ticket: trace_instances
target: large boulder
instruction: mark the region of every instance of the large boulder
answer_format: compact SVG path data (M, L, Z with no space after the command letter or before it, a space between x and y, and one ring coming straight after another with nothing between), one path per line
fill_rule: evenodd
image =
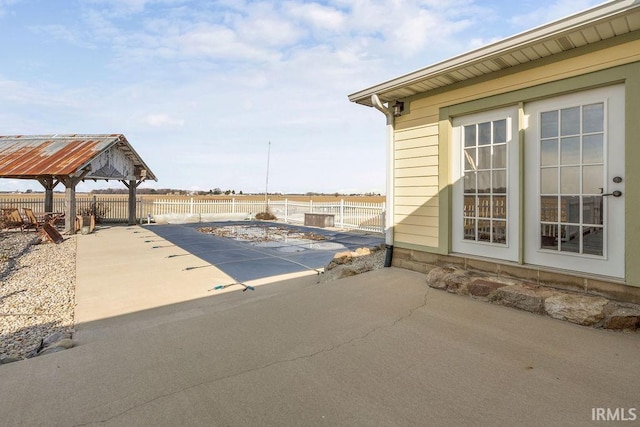
M545 310L549 316L557 319L564 320L577 324L587 326L593 326L600 322L604 317L604 308L608 302L606 298L585 295L566 293L559 293L546 298L544 305Z
M623 303L617 302L611 302L606 305L604 310L605 318L602 326L606 329L627 329L634 330L640 328L640 306L636 304Z
M490 296L493 292L507 285L504 283L488 279L480 278L472 281L471 283L467 284L467 288L469 295L476 297L482 298L486 298Z
M491 302L505 306L516 308L530 312L540 314L544 314L545 310L545 300L557 293L549 289L535 285L521 284L510 286L505 286L498 289L491 295Z

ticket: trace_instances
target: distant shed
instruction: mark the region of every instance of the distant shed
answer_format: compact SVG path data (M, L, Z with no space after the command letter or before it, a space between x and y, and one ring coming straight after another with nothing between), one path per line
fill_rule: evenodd
M75 190L77 184L87 179L98 180L119 180L129 188L129 224L135 223L135 200L137 187L146 180L158 181L156 177L122 134L92 135L69 134L67 135L28 135L0 136L0 178L27 179L38 180L45 189L45 211L51 211L53 206L53 189L61 182L66 188L66 216L65 231L74 233L73 220L76 215Z

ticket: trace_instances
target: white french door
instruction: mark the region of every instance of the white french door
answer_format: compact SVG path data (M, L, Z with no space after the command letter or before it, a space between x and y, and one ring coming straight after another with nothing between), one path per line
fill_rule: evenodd
M625 262L624 249L625 232L624 217L624 137L625 118L624 85L617 85L525 104L525 116L528 122L525 127L525 230L524 259L526 263L623 278Z
M510 107L453 119L452 174L454 179L452 206L452 250L456 252L516 261L518 257L518 158L519 154L518 143L517 107Z

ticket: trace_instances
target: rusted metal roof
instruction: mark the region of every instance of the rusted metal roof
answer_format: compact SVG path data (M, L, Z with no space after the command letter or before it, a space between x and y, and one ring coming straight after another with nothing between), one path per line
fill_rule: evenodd
M64 135L26 135L0 136L0 177L7 178L30 179L46 176L60 177L65 176L80 176L93 160L102 153L115 147L123 152L130 159L134 166L136 179L157 179L122 134L94 135L68 134Z

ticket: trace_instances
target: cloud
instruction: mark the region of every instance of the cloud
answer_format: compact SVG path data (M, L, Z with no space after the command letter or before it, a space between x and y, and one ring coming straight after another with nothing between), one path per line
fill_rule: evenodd
M575 13L578 11L584 10L601 3L601 0L559 0L554 3L545 5L541 7L536 8L534 3L528 7L522 8L522 10L530 10L530 12L523 14L514 16L509 20L511 24L520 27L524 27L527 29L554 21Z
M1 19L16 35L29 28L37 35L10 42L0 42L7 52L0 73L0 119L7 133L124 133L160 180L159 187L233 188L246 191L263 190L267 140L272 142L272 186L274 191L334 191L341 188L360 188L367 191L384 188L384 118L376 110L350 104L346 95L530 27L527 16L510 17L514 10L544 11L532 0L523 0L526 4L491 1L442 0L219 0L215 1L175 0L80 0L72 4L61 2L44 10L35 6L50 4L22 1L13 20ZM557 14L571 6L567 0L552 2ZM16 2L0 0L0 11ZM42 43L47 38L54 38L56 43ZM176 145L180 144L180 156L176 156Z
M182 119L176 119L171 117L167 114L162 113L160 114L150 114L145 117L143 121L147 125L155 127L183 127L186 121Z
M304 24L310 25L313 29L323 31L331 31L336 32L344 30L347 20L346 14L342 11L336 8L316 3L302 3L288 2L285 6L286 13L292 18Z
M20 1L21 0L0 0L0 18L4 16L9 8L9 6L10 6L14 5Z
M56 24L50 25L31 26L30 29L36 34L43 36L48 36L53 39L65 42L72 45L87 48L94 48L95 46L93 43L87 42L87 38L67 26Z

